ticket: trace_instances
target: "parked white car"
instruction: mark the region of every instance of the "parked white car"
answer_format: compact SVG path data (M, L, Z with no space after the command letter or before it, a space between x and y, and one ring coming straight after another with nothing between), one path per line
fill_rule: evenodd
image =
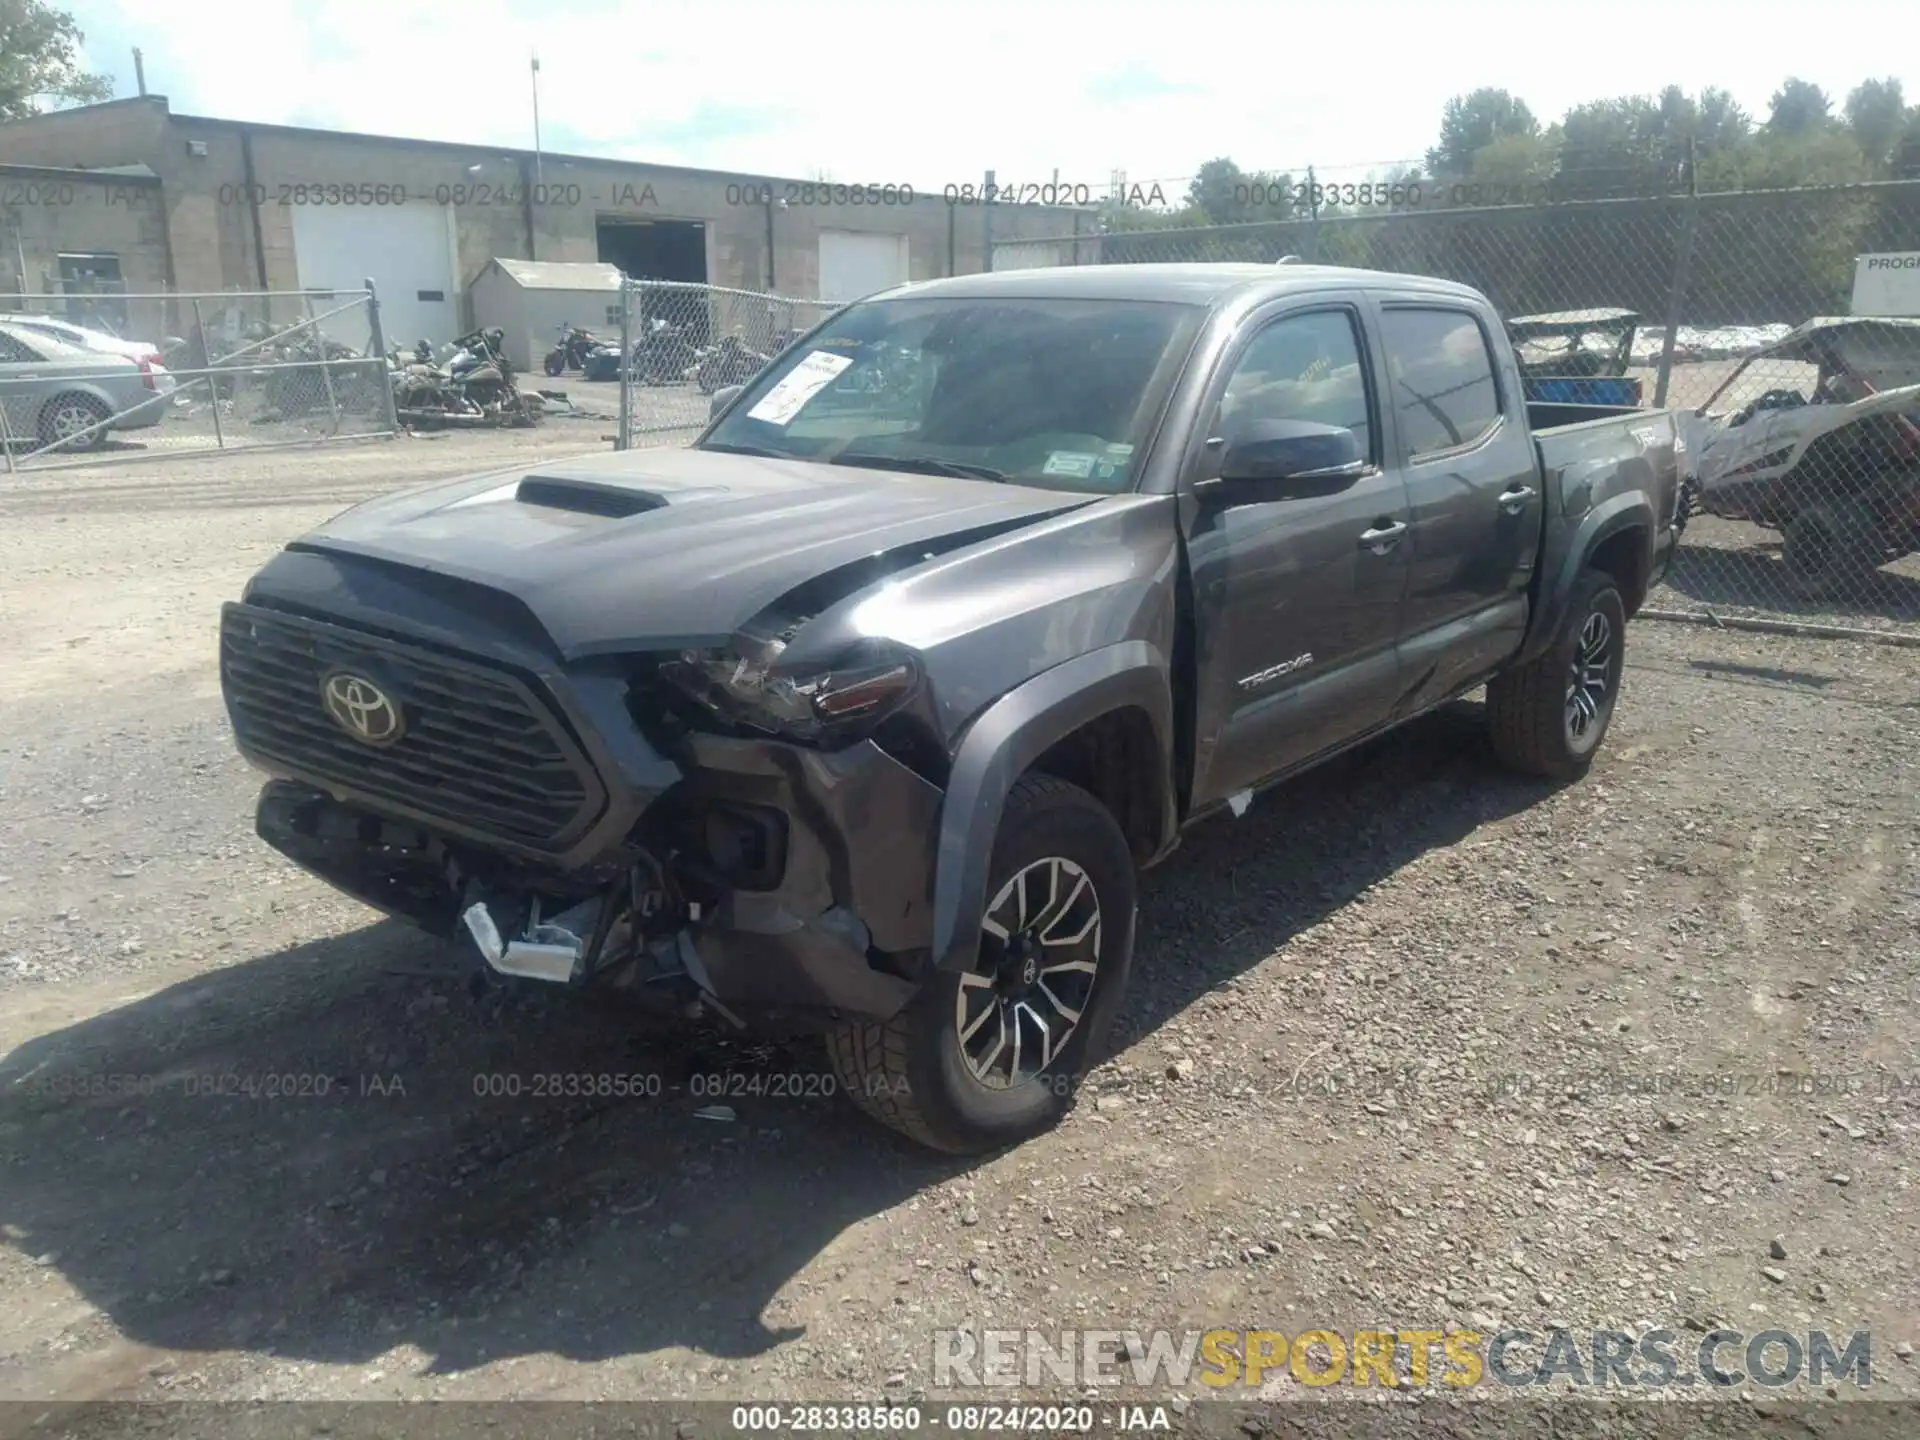
M74 347L41 332L0 320L0 416L13 443L73 450L96 449L105 443L110 431L147 428L159 424L168 406L150 362Z
M137 362L146 361L148 372L154 377L156 393L166 395L173 393L178 384L177 378L169 373L163 363L161 346L142 340L128 340L53 316L24 312L0 315L6 324L31 332L45 335L72 347L97 353L119 355Z

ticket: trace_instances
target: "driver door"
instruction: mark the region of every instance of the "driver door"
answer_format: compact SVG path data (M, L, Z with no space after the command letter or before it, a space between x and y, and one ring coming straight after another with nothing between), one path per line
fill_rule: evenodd
M1407 572L1408 499L1400 475L1391 464L1378 413L1382 379L1360 296L1335 295L1294 302L1253 326L1223 366L1207 403L1205 437L1186 478L1186 542L1196 604L1196 805L1215 803L1352 740L1386 721L1396 695L1400 670L1397 649ZM1365 474L1336 488L1217 480L1223 455L1247 421L1309 420L1353 429L1371 461Z

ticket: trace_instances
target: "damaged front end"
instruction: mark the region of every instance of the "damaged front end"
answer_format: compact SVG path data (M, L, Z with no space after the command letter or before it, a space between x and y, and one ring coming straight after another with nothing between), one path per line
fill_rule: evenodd
M501 636L486 659L279 610L254 599L224 616L222 680L241 750L274 776L260 796L256 830L268 844L346 894L440 934L464 938L493 975L572 988L614 986L679 1017L782 1032L812 1029L848 1018L888 1018L908 1001L930 962L933 873L944 754L925 721L926 687L915 657L887 646L864 646L829 667L782 668L781 659L805 612L763 616L722 648L600 657L557 668ZM376 744L342 731L328 686L360 705L390 703L399 737Z

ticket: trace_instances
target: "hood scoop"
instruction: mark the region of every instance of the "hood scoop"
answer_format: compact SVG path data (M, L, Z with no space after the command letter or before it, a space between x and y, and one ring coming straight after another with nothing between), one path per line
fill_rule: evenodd
M519 503L581 514L618 519L668 507L666 495L639 487L581 479L528 474L514 491Z

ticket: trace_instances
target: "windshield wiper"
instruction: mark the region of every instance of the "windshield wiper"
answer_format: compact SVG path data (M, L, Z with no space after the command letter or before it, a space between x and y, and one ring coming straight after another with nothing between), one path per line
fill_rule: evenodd
M975 478L1004 482L1010 479L1006 473L988 466L930 456L895 456L854 452L838 454L830 463L835 464L936 474L960 478Z

